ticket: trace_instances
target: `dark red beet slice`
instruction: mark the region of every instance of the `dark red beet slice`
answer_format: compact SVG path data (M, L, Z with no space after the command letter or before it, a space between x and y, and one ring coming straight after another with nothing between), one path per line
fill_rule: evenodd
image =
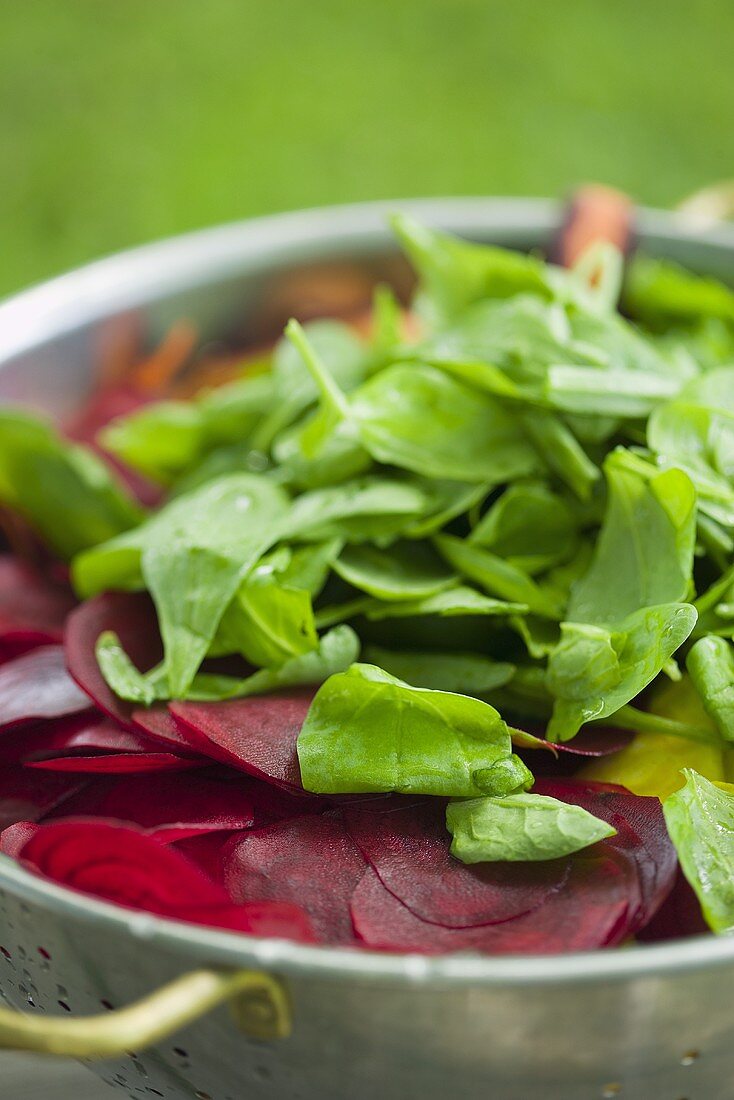
M74 606L76 602L69 588L52 582L30 566L10 556L1 556L0 561L0 641L4 650L12 650L17 653L40 645L61 642L65 619Z
M297 903L306 910L319 940L326 943L354 943L354 936L349 907L351 897L366 868L364 859L346 831L339 814L298 817L240 835L227 850L225 861L225 883L233 899L238 902L273 901Z
M5 766L0 769L0 830L19 821L37 821L82 787L83 781L76 777L35 774L19 766Z
M161 660L163 653L155 610L149 596L144 593L112 593L105 593L86 601L74 610L67 620L64 643L68 669L81 688L104 713L131 729L141 729L176 752L190 750L189 742L162 706L145 710L118 698L106 683L97 663L95 645L101 633L110 629L118 635L123 647L140 671L147 671Z
M172 841L173 847L184 855L201 870L225 889L225 865L230 846L239 839L239 833L215 832L194 836L178 841Z
M649 923L638 934L638 938L644 942L656 942L709 933L710 930L704 918L696 895L679 868L672 891Z
M137 775L150 773L179 772L195 769L201 766L196 760L165 752L149 752L145 753L122 753L87 756L72 755L46 759L29 763L25 766L38 771L80 774L122 775Z
M28 821L20 821L3 829L0 835L0 852L14 859L18 859L24 846L36 832L39 827L36 823Z
M0 765L40 760L64 755L119 754L143 754L160 751L159 744L141 733L127 729L96 711L92 710L79 714L42 722L32 727L25 727L5 733L0 739Z
M229 831L250 828L254 819L247 778L228 780L198 773L193 775L161 776L103 780L87 787L63 806L61 811L64 816L95 816L135 825L167 842L212 832Z
M615 849L624 858L632 862L639 880L640 898L637 911L631 915L630 935L645 926L667 897L674 884L677 865L676 853L666 829L661 804L657 798L635 795L623 788L612 785L577 780L541 779L536 782L534 790L566 802L581 806L589 812L613 825L618 831L617 835L601 843Z
M390 796L344 803L342 810L351 836L386 888L419 919L447 928L465 928L504 922L536 910L563 888L570 872L570 861L566 859L533 863L485 863L468 866L450 856L450 839L445 824L445 799L412 799Z
M68 670L81 688L103 712L128 726L132 725L131 715L136 705L118 698L107 685L99 668L95 653L95 645L101 633L110 630L118 635L123 647L140 671L147 671L162 659L163 653L154 606L146 593L119 593L111 592L102 594L84 602L75 609L67 620L64 641Z
M302 790L296 747L296 741L314 695L313 689L300 689L276 694L214 703L176 702L168 706L177 723L190 734L193 743L200 752L288 790Z
M312 938L307 918L298 907L260 904L254 907L233 905L222 888L179 852L132 828L97 821L85 823L54 822L39 827L20 849L19 859L39 873L70 888L129 907L183 920L262 935L290 936L302 940Z
M56 718L82 711L90 707L89 699L79 689L66 671L63 649L60 645L44 645L0 666L0 728L9 729L45 718Z
M540 908L504 923L462 928L447 928L421 920L386 889L376 875L368 872L354 891L351 906L354 929L367 946L380 949L435 954L456 951L474 951L495 954L542 955L588 950L618 943L626 936L629 879L622 866L607 858L575 859L563 889L550 895Z

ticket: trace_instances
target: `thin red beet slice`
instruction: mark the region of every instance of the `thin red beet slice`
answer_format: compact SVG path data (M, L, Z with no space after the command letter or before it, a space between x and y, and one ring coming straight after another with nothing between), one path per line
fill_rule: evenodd
M89 700L66 672L63 649L60 645L44 645L0 666L0 728L9 729L45 718L56 718L82 711L90 707Z
M120 699L112 692L103 677L96 659L95 648L97 640L104 631L114 631L119 637L123 647L140 671L147 671L162 659L163 653L154 605L146 593L124 593L108 592L86 601L74 610L67 620L64 641L67 665L72 677L89 697L103 712L128 726L132 725L131 716L136 705Z
M366 868L365 861L346 830L340 815L334 812L324 815L301 816L241 835L227 849L225 860L225 884L234 900L239 902L272 901L297 903L307 912L318 939L326 943L354 943L354 936L349 907L351 897Z
M4 733L0 740L0 765L35 761L62 755L121 754L143 754L160 751L159 743L139 732L128 730L93 709L79 714L45 721L31 727L27 726Z
M575 857L563 889L550 895L541 907L504 923L462 928L447 928L421 920L386 889L375 873L367 872L353 894L351 908L354 930L367 946L387 950L434 954L457 951L472 951L495 954L544 955L587 950L619 943L626 935L629 880L624 868L610 858L582 859Z
M419 919L447 928L465 928L506 922L536 910L564 887L570 871L570 859L530 863L484 863L467 866L450 855L450 836L445 827L445 799L408 799L397 795L344 803L342 810L351 836L386 888Z
M163 706L144 710L131 703L118 698L104 680L96 658L95 647L100 634L108 630L114 631L119 637L123 647L140 671L147 671L162 659L163 653L155 610L149 596L144 593L119 593L109 592L86 601L74 610L67 620L64 643L68 670L81 688L104 713L131 729L141 729L176 752L191 751L189 741L172 720Z
M53 775L38 775L18 766L5 766L0 769L0 830L19 821L37 821L82 787L83 781L76 777Z
M19 859L35 871L70 888L129 907L183 920L258 934L289 936L302 940L312 938L307 918L297 906L236 906L231 903L224 889L176 850L133 828L100 821L88 822L54 822L39 827L20 849Z
M23 848L27 842L36 832L39 827L36 823L28 821L20 821L5 828L0 833L0 852L14 859L18 859Z
M150 773L181 772L199 768L201 764L193 759L166 752L149 752L147 753L118 753L87 756L72 755L46 759L28 763L26 767L39 771L62 773L106 775L137 775Z
M679 867L672 890L650 922L637 935L642 942L657 942L710 933L696 896Z
M194 775L148 776L103 780L86 788L62 807L63 816L95 816L135 825L166 843L212 832L231 831L249 828L254 820L248 780L237 776L226 779L198 773Z
M0 556L0 641L4 650L11 649L18 653L40 645L61 642L65 619L74 606L76 602L69 588L52 582L30 566L10 556Z
M538 792L582 807L595 816L610 823L618 830L617 835L602 842L604 846L612 847L624 858L632 862L637 874L640 888L640 900L630 925L630 935L646 925L663 903L673 887L677 868L677 857L665 825L661 804L657 798L635 795L624 788L612 785L569 779L539 779L533 789Z
M301 778L296 749L296 741L315 693L313 689L299 689L276 694L212 703L179 702L170 704L169 708L177 723L190 734L192 742L200 752L288 790L302 790Z
M172 842L174 848L181 853L218 884L225 888L225 866L230 846L239 839L239 833L211 832Z

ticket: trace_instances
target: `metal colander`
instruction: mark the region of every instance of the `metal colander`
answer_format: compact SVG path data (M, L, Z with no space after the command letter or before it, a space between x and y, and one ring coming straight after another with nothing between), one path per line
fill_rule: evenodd
M730 1100L734 1093L734 1004L729 984L734 978L734 939L707 937L654 946L556 958L422 957L311 947L215 932L122 910L49 884L0 856L0 1036L0 1045L85 1057L104 1080L134 1100L156 1096L171 1100L338 1100L484 1098L498 1100ZM263 338L271 302L290 313L289 288L305 285L312 268L333 288L407 278L383 223L388 207L381 204L282 216L195 234L107 260L21 295L0 307L0 398L60 412L73 408L88 387L100 346L129 322L142 327L152 342L179 317L191 317L206 340L249 333ZM394 203L425 221L475 238L523 248L545 244L558 223L560 208L541 201L465 199ZM648 250L722 277L734 272L734 228L703 228L674 215L643 211L638 228Z

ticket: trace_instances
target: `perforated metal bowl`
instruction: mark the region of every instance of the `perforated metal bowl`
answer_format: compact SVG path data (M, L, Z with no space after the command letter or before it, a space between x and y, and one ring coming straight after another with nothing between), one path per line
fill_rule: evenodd
M3 857L0 861L0 989L8 1005L27 1014L15 1022L8 1008L0 1011L0 1044L112 1057L94 1064L97 1073L136 1100L157 1096L172 1100L306 1100L491 1097L495 1100L727 1100L734 1096L734 939L708 937L655 946L554 958L418 957L307 947L210 931L121 910L43 882ZM134 322L152 344L177 318L191 317L206 340L266 336L279 319L270 308L314 273L336 298L377 280L406 278L384 222L389 207L381 204L305 212L219 228L147 247L93 265L20 295L0 307L0 400L33 404L59 414L71 410L88 388L99 350ZM545 245L558 222L560 208L544 201L463 199L393 203L425 221L475 238L523 248ZM643 211L638 222L645 249L716 275L734 277L734 228L696 230L673 215ZM119 1017L112 1013L176 978L174 987ZM225 999L234 1002L236 1019L222 1007L190 1024L196 1015ZM71 1018L100 1012L103 1019L88 1023Z

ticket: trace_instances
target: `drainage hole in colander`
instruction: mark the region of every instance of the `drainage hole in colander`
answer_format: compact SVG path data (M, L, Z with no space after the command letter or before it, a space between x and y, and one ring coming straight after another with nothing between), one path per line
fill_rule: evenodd
M159 1097L163 1098L164 1094L156 1089L151 1087L147 1087L145 1091L150 1094Z
M114 1011L114 1006L106 999L101 999L99 1003L105 1010L110 1011Z
M622 1086L621 1083L615 1082L611 1082L603 1087L601 1095L604 1100L612 1100L620 1094L622 1090Z
M10 952L4 946L0 946L0 952L4 957L8 961L12 961L12 956Z
M695 1063L700 1057L700 1052L697 1050L691 1050L686 1052L681 1056L680 1063L683 1066L689 1066Z
M196 1091L194 1095L195 1095L196 1100L212 1100L212 1097L207 1093L203 1091Z
M189 1056L187 1051L185 1049L178 1047L174 1047L172 1052L182 1059L188 1059Z
M63 1000L59 999L57 1002L58 1006L62 1008L65 1011L71 1013L71 1008L67 1002Z

